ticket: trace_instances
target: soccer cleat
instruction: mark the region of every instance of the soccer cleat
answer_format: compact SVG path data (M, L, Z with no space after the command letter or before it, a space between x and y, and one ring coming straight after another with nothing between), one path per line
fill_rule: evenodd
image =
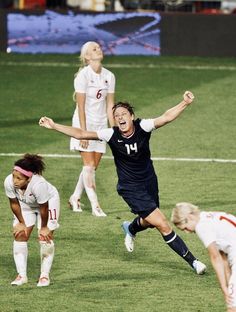
M98 217L106 217L107 216L100 207L95 207L97 208L92 208L92 215Z
M196 259L196 260L193 261L193 267L197 274L200 275L204 274L206 271L206 265L201 262L200 261Z
M24 277L23 277L19 275L18 275L15 280L11 282L11 285L16 286L20 286L28 282L28 280L26 276Z
M47 277L40 277L38 283L37 282L37 287L45 287L50 285L50 279Z
M130 222L128 221L124 221L122 225L123 230L125 234L125 241L124 239L125 246L128 252L133 252L134 248L134 244L135 236L130 233L129 228Z
M82 212L82 207L81 209L82 204L81 204L79 199L77 199L72 195L69 200L69 204L71 208L73 211L74 212Z

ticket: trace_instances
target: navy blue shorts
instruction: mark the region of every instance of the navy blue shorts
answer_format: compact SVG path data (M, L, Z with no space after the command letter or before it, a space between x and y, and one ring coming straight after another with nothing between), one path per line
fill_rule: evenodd
M125 201L131 209L132 213L139 215L141 218L145 218L152 212L157 208L159 208L159 200L158 181L156 176L147 181L139 183L133 185L123 184L118 183L117 188L118 193Z

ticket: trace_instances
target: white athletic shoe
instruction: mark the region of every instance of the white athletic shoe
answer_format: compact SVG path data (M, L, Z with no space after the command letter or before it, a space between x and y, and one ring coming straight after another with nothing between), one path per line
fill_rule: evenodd
M200 275L204 274L206 271L206 265L198 260L194 260L193 265L193 267L197 274Z
M82 208L81 207L83 204L80 203L80 200L76 199L72 194L69 200L69 204L71 208L73 211L74 212L82 212Z
M95 207L97 208L92 208L92 215L98 217L106 217L107 216L100 207Z
M128 221L124 221L122 225L123 230L125 234L125 241L124 239L125 246L128 252L133 252L134 248L134 244L135 236L134 236L129 232L129 228L130 222Z
M38 283L37 282L37 287L45 287L50 285L50 279L47 277L40 277Z
M11 285L16 286L20 286L28 282L28 280L26 276L24 277L23 277L19 275L18 275L15 280L11 282Z

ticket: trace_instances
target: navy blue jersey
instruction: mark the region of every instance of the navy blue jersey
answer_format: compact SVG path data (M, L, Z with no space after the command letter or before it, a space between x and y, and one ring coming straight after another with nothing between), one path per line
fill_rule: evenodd
M118 183L122 185L123 184L139 184L152 178L155 174L154 168L152 163L150 150L149 143L151 135L151 132L145 132L140 125L141 120L138 119L134 121L135 130L133 135L128 138L124 137L120 132L118 127L113 127L114 132L109 141L108 142L113 154L118 176Z

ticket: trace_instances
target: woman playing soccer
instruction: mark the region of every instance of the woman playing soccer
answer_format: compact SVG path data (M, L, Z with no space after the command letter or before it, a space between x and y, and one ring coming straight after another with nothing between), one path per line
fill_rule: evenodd
M192 268L199 274L205 273L206 266L195 258L183 241L171 228L166 218L159 208L159 200L157 176L156 176L151 158L149 143L152 130L159 128L167 124L176 119L193 100L194 96L190 91L186 91L183 96L183 100L177 105L168 110L162 116L152 119L134 119L134 112L132 107L129 103L123 102L118 102L113 108L113 115L117 126L109 129L105 129L97 131L84 131L84 130L54 123L52 119L45 117L40 118L39 124L44 127L55 130L78 139L86 139L103 140L108 143L112 151L117 171L118 179L117 190L129 206L134 214L139 215L131 223L127 221L123 223L123 227L125 234L125 246L128 251L132 253L134 246L134 239L137 233L151 227L157 228L162 235L166 243L178 254L187 261Z
M200 211L198 207L190 203L178 203L172 212L171 220L179 229L190 233L195 232L207 249L210 257L211 262L216 273L222 292L223 292L228 312L236 312L236 217L230 214L223 212L212 212Z
M18 274L15 280L10 284L20 286L28 282L27 274L28 240L35 225L37 222L40 249L41 263L41 273L37 285L38 287L48 286L50 283L49 275L54 257L54 246L53 233L55 229L59 227L58 221L60 209L60 201L57 189L42 177L42 172L46 168L41 156L32 154L25 154L23 157L15 162L12 173L6 177L4 184L6 196L9 198L10 206L14 215L13 228L14 239L13 248L13 252L16 269Z
M82 47L80 56L81 66L74 79L74 99L76 103L76 108L74 112L72 123L73 127L77 127L89 131L96 131L102 129L107 128L107 115L111 126L114 124L112 113L112 108L114 104L115 80L114 74L102 66L103 54L100 45L95 42L86 42ZM92 209L92 214L97 217L102 217L106 216L99 204L96 192L95 173L102 156L106 150L106 143L103 141L71 138L70 149L79 151L83 161L83 167L74 191L69 200L70 205L74 212L82 212L80 199L84 188L90 201Z

